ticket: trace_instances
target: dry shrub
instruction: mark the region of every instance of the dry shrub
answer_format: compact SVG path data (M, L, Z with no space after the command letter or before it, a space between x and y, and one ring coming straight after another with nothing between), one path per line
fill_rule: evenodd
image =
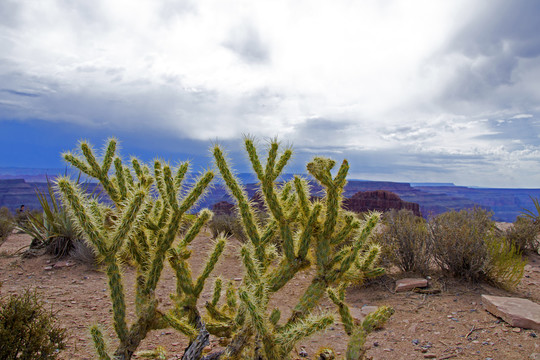
M423 218L416 216L411 210L402 209L401 211L393 210L384 214L383 219L383 226L375 238L383 247L383 257L393 264L399 267L402 271L409 272L416 272L424 275L428 273L431 259L431 249L426 222Z
M493 231L494 227L494 223L491 219L492 214L481 208L475 208L470 210L452 211L441 214L431 219L429 223L429 228L433 249L433 255L436 262L443 270L458 278L463 278L469 280L480 280L484 275L484 270L486 262L488 258L488 252L486 242Z
M521 279L526 262L522 260L520 251L517 247L507 241L501 232L497 231L494 223L491 219L492 213L480 208L469 209L471 210L451 211L440 215L430 220L429 228L433 249L434 259L441 268L456 277L471 280L487 280L500 287L510 289L516 286Z
M521 216L519 216L513 224L506 230L504 234L509 243L514 245L519 251L531 250L537 252L540 250L540 244L537 238L539 229L539 225L529 218Z
M11 213L8 208L4 207L0 208L0 245L7 240L7 238L11 233L14 228L15 224L13 215Z
M93 248L86 241L82 240L76 240L73 242L73 246L69 254L71 258L82 263L89 264L94 264L98 263L98 259Z
M59 351L65 348L64 340L65 336L65 330L57 326L54 314L46 309L36 293L27 290L21 295L11 295L0 302L0 359L11 360L55 359L59 356Z
M215 215L209 223L209 227L213 238L217 238L221 233L225 236L233 236L237 239L244 242L247 238L244 230L240 220L237 216L231 215L223 214L221 215Z
M488 256L488 260L485 271L487 279L494 283L497 286L510 290L516 287L519 283L523 276L524 268L527 262L522 259L521 252L514 244L510 243L504 238L499 237L495 237L487 241Z

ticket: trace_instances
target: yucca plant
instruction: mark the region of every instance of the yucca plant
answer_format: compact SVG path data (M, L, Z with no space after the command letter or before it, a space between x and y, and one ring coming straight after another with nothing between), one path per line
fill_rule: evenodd
M57 257L63 257L69 254L76 244L83 241L83 233L77 226L66 210L59 201L55 195L52 182L47 177L47 194L36 189L36 194L42 209L42 214L38 215L34 213L27 213L27 220L18 225L19 230L33 237L32 248L45 248L46 252Z

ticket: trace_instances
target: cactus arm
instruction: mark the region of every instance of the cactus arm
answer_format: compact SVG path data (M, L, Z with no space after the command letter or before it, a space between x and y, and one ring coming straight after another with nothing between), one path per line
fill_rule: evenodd
M141 224L143 215L142 216L138 216L141 209L144 205L146 194L145 190L140 190L135 192L128 203L128 205L123 207L120 221L115 231L112 236L109 251L115 254L122 246L124 241L128 236L131 231L136 231Z
M284 329L284 331L277 336L276 340L283 348L283 354L289 354L297 343L301 340L317 332L322 331L332 324L334 320L333 316L328 314L323 314L321 315L311 316L293 326Z
M253 141L251 138L245 138L244 141L245 147L249 157L250 161L255 172L260 182L261 181L262 182L264 178L264 172Z
M212 213L206 209L202 209L195 221L186 234L184 238L180 243L179 246L186 246L190 244L195 238L199 233L202 228L212 217Z
M178 211L182 214L192 207L205 191L210 183L214 177L214 172L208 171L200 178L198 180L195 185L184 199L181 204Z
M109 354L108 354L106 350L106 346L101 329L96 325L93 325L90 329L91 336L97 353L99 358L99 360L111 360L111 358Z
M112 303L114 323L115 330L121 342L125 342L127 338L128 332L126 321L126 310L124 292L120 271L116 259L114 255L110 255L104 260L107 264L107 268L106 270L109 281L108 281Z
M264 317L259 308L255 304L255 303L247 291L241 291L239 295L241 300L245 304L252 321L251 322L262 340L265 354L267 359L281 359L281 352L275 341L273 334L271 332L271 327L268 321Z
M215 267L225 247L225 239L221 238L216 242L214 249L212 253L208 259L203 271L197 279L194 287L193 292L196 297L199 297L203 289L205 282Z
M183 180L189 168L189 162L184 162L179 165L175 175L174 180L175 188L176 192L179 192L181 188Z
M127 196L127 192L128 192L126 184L126 178L124 168L122 164L122 162L120 158L116 157L114 160L115 171L116 179L116 184L118 188L120 195L121 199L124 200Z
M284 168L285 167L292 156L292 150L290 149L286 149L282 155L280 157L274 169L274 178L273 180L275 181L279 175L280 175Z
M213 151L216 165L220 172L222 177L231 193L237 202L239 210L247 234L256 248L260 243L260 236L254 217L253 211L247 199L247 195L246 194L232 174L230 170L224 155L220 147L216 146Z
M307 255L310 245L313 231L316 225L318 217L322 207L320 204L316 204L313 208L307 222L302 231L300 238L298 252L298 259L305 259Z
M106 177L109 171L113 161L116 151L116 144L117 146L116 140L111 138L109 141L104 153L101 169L101 174L105 177Z

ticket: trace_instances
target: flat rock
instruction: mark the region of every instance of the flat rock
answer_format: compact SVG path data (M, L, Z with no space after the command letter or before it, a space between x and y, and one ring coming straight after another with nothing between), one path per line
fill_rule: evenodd
M424 288L428 286L428 280L423 278L405 278L396 281L396 286L395 291L398 292L403 292L412 290L415 288Z
M357 324L361 323L367 315L371 313L376 311L378 308L378 306L370 306L366 305L361 308L353 307L349 308L350 313L354 320Z
M531 329L540 330L540 305L537 304L527 299L510 297L502 297L498 296L482 295L482 300L484 308L489 312L496 316L501 318L512 326L517 327Z

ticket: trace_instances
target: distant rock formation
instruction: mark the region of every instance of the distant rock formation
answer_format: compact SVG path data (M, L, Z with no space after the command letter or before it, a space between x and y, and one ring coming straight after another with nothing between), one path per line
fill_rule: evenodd
M216 203L212 206L212 210L215 215L231 215L235 214L235 206L232 204L226 201L221 201L217 203Z
M360 191L356 193L351 197L343 200L343 208L350 211L357 213L371 211L378 211L385 212L394 209L398 210L403 209L411 210L416 216L421 216L420 208L419 204L410 202L403 201L398 195L392 192L384 190L377 190L373 191Z

